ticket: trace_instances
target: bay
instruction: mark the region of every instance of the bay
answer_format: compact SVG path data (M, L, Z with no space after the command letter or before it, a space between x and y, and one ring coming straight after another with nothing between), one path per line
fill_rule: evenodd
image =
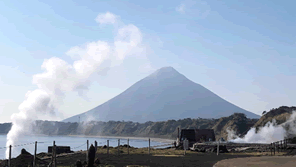
M89 139L89 145L94 144L94 140L98 142L98 146L102 146L107 145L107 140L109 140L109 145L113 147L118 146L118 139L120 139L120 145L127 144L127 137L112 137L78 136L37 136L33 135L31 136L23 136L16 142L12 148L12 157L17 157L20 153L22 148L26 149L26 150L32 154L34 153L34 146L35 148L34 142L37 141L37 154L41 152L48 152L48 146L52 146L54 140L57 146L70 146L72 151L86 150L86 143ZM148 138L133 138L133 137L129 139L130 146L139 148L148 147ZM0 135L0 159L5 159L6 145L6 135ZM158 145L162 145L171 142L170 140L160 139L152 139L150 145L153 146Z

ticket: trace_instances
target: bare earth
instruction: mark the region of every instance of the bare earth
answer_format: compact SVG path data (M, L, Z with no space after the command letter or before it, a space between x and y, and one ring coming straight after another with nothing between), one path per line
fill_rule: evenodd
M227 159L220 161L213 166L215 167L251 167L249 166L256 167L292 167L296 166L296 156L263 156L261 157L251 157L241 158Z

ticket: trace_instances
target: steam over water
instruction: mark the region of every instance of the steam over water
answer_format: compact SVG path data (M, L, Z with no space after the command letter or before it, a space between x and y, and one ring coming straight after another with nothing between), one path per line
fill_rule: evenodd
M145 48L142 42L142 35L140 31L136 26L131 24L125 25L120 22L119 17L109 12L101 14L99 14L95 21L100 24L115 24L117 28L117 33L114 38L114 42L110 43L103 41L96 41L85 44L83 47L77 46L70 49L66 54L76 59L71 64L57 57L53 57L44 61L41 67L44 72L33 76L33 83L39 88L29 92L25 95L25 99L19 107L19 113L16 113L11 116L12 122L12 127L7 136L6 146L13 145L23 136L30 133L31 129L31 126L36 119L47 119L56 118L59 106L66 92L76 92L80 95L83 95L88 88L93 78L99 75L98 73L103 70L109 69L115 66L122 64L124 59L129 56L136 55L142 60L145 55ZM9 148L6 151L6 157L8 157Z

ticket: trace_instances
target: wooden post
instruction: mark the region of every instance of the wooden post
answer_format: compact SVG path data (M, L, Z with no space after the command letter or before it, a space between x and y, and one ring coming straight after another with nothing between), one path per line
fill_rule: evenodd
M52 160L51 163L53 167L54 164L54 151L55 141L53 141L52 152Z
M9 157L8 166L11 167L11 147L13 146L9 145Z
M118 141L118 157L120 153L119 151L120 141L120 140L119 138Z
M97 141L95 141L95 152L97 152Z
M107 153L109 157L109 140L107 140Z
M37 145L37 141L35 141L35 149L34 154L33 167L36 167L36 159Z
M183 141L184 155L186 155L186 151L188 148L189 143L186 137L184 141Z
M149 139L149 144L148 151L148 155L150 155L150 137Z
M87 152L89 149L89 140L87 140Z
M86 162L88 162L88 154L89 144L89 140L87 140L87 144L86 157Z
M56 145L54 145L54 167L57 167L56 154L57 154L56 151Z
M128 156L129 154L129 139L127 139L128 151Z
M274 145L274 156L275 154L275 148L276 150L275 146L275 142L273 143Z
M219 141L218 139L217 148L217 155L219 155Z

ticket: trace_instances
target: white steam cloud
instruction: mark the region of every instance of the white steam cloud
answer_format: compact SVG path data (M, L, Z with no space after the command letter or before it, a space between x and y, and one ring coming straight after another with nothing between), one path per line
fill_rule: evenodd
M39 88L26 94L24 102L19 107L19 113L16 113L11 116L12 122L12 127L7 136L7 141L6 146L12 145L16 144L17 140L23 135L29 134L31 126L35 120L45 116L54 116L58 111L60 102L66 92L75 91L81 95L89 86L93 75L97 75L99 72L121 63L128 56L141 56L145 55L145 48L142 42L142 33L135 25L129 24L131 25L124 25L118 28L117 34L114 38L114 43L110 43L103 41L90 42L83 46L77 46L70 49L66 54L77 59L71 64L57 57L53 57L44 61L41 67L44 71L43 73L34 75L33 78L33 83ZM118 21L119 17L109 12L103 14L99 14L95 20L101 24L113 24ZM8 158L9 149L6 149L6 157Z
M229 139L232 139L234 140L229 140L233 142L244 143L270 143L282 140L286 137L294 137L296 130L296 112L293 112L289 119L284 123L279 125L276 124L275 120L272 120L272 122L268 122L265 126L260 128L256 134L256 130L255 128L251 128L243 138L241 138L237 137L235 133L232 131L228 131L228 135ZM235 139L232 138L237 138Z

